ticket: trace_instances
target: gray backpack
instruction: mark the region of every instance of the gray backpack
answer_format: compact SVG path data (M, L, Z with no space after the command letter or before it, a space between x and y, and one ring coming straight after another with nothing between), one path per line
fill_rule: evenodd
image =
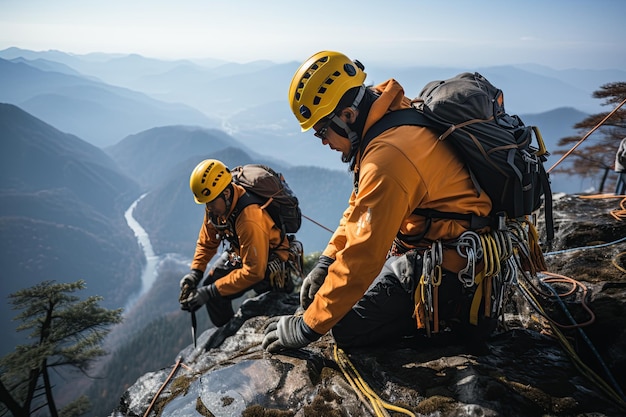
M388 113L370 128L362 141L360 149L364 150L368 143L387 129L401 125L416 125L430 127L440 135L438 139L450 142L468 168L477 189L485 191L492 200L491 225L495 226L501 217L516 218L530 214L544 204L547 235L549 241L553 238L552 199L548 175L543 165L548 155L538 128L534 126L526 126L518 116L509 114L505 111L502 91L494 86L479 73L462 73L452 78L429 82L421 91L413 108ZM417 209L414 213L432 218L452 218L468 220L479 227L486 223L478 219L468 219L455 213L444 213L421 209Z

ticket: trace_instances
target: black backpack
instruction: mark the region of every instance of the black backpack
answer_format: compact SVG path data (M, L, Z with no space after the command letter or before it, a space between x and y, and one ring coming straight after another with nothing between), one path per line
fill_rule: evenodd
M268 166L260 164L250 164L236 167L231 170L233 182L245 188L247 192L239 199L233 212L235 219L243 208L254 203L258 204L267 211L276 224L281 230L283 235L296 233L301 226L302 216L299 201L286 182L283 175L278 173Z
M428 83L415 101L414 108L390 112L368 130L360 145L362 152L369 142L389 128L402 125L416 125L430 127L438 133L440 140L448 140L468 167L476 188L485 191L491 199L493 205L489 223L496 227L504 216L512 219L531 214L544 203L545 221L548 241L553 239L552 196L548 175L543 165L548 155L538 128L534 126L526 126L518 116L507 114L504 108L503 93L479 73L462 73L452 78ZM454 213L442 213L431 210L417 209L413 213L436 218L451 218L469 220L478 227L484 223ZM533 138L537 139L537 147L533 146Z

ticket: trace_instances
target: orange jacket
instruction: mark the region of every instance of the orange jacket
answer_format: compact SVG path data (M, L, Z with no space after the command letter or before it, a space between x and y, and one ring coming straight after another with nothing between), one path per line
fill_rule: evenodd
M410 214L416 208L430 208L446 212L465 213L487 216L491 209L491 201L484 192L478 195L467 170L446 141L439 141L434 133L427 128L416 126L397 126L381 134L368 145L355 169L359 171L358 194L352 193L348 207L323 254L336 260L329 269L327 278L304 315L304 322L315 331L321 334L326 333L344 316L363 295L381 270L387 254L398 231L413 235L418 234L424 230L424 218ZM387 112L409 107L410 103L399 83L392 79L376 87L381 94L372 106L365 124L365 131ZM447 240L456 238L469 228L465 222L447 219L434 219L425 238L431 240Z
M287 238L281 239L281 231L275 224L270 215L257 204L250 204L244 208L236 219L235 228L239 242L239 248L232 248L241 257L242 268L233 270L225 276L216 280L215 284L219 293L223 296L231 295L247 289L264 279L270 252L273 249L283 260L287 260L289 246ZM209 211L205 206L205 213L203 223L199 233L191 268L204 271L210 261L215 255L222 240L216 228L209 221ZM245 191L241 186L233 184L234 195L230 216L239 198Z

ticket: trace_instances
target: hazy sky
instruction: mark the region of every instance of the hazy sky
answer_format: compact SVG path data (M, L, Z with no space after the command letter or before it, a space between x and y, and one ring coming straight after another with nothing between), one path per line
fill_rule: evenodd
M183 58L216 58L239 62L267 59L278 62L304 59L321 49L338 50L364 62L391 60L399 64L453 66L472 66L529 63L539 63L555 68L626 68L626 35L624 30L626 0L506 0L497 1L475 0L332 0L88 0L0 0L0 50L13 46L39 51L53 49L79 54L94 52L136 53L149 57L172 59Z

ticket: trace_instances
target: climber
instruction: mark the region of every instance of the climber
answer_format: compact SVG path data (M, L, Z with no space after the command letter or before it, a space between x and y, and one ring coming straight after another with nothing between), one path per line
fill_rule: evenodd
M467 169L450 147L428 128L417 126L398 126L381 133L363 149L358 148L364 133L387 112L411 107L400 83L392 79L374 87L364 86L365 75L363 65L338 52L322 51L312 56L301 65L291 81L289 96L291 108L303 132L313 128L323 144L338 152L355 176L355 186L339 225L313 269L304 280L300 295L304 314L270 318L262 346L270 352L303 347L330 331L339 347L352 347L387 343L407 337L414 337L424 333L423 318L416 305L416 289L423 271L433 272L434 268L422 268L425 256L441 267L442 275L438 289L439 319L448 321L454 330L478 332L493 325L485 320L480 326L466 326L470 296L456 275L469 265L450 244L471 227L467 221L424 217L412 213L417 207L484 217L491 211L491 199L483 192L477 192Z
M623 138L620 143L620 144L616 153L615 162L615 171L618 175L618 178L616 186L615 195L626 195L626 138Z
M285 235L267 212L258 204L252 203L240 208L237 203L244 200L245 188L233 182L231 171L220 160L208 159L199 163L192 172L190 178L190 187L196 203L205 205L204 219L199 234L190 272L183 276L180 282L181 293L179 299L182 309L193 312L205 304L212 323L217 327L221 327L233 317L232 301L251 289L259 294L268 291L292 292L294 288L291 271L284 263L293 265L302 254L302 244L292 235ZM222 242L229 242L229 246L215 262L203 282L198 286L210 261L215 256Z

